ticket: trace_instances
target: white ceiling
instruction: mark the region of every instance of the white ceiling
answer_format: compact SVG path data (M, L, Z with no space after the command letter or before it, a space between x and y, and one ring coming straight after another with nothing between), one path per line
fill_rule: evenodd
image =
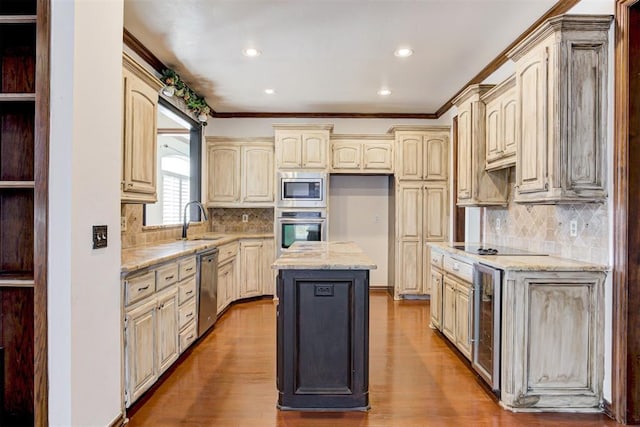
M124 27L164 63L172 68L218 112L397 113L433 113L437 110L525 30L555 4L555 0L184 0L125 0ZM400 46L410 46L415 52L410 58L396 58L393 53ZM242 49L256 46L262 54L254 59L243 56ZM393 93L384 98L376 94L381 87L388 87ZM265 95L264 88L275 88L275 95Z

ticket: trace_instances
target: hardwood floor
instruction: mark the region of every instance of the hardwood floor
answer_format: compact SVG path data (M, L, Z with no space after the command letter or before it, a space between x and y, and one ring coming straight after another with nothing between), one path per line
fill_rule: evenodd
M337 413L285 412L276 410L275 361L275 303L270 300L262 300L239 304L233 307L219 319L211 333L202 340L173 372L132 415L128 427L145 426L222 426L226 427L255 426L265 427L274 426L330 427L351 426L369 427L468 426L602 426L617 424L604 415L562 414L518 414L503 410L481 387L467 367L428 326L428 303L417 301L394 301L383 292L372 292L370 302L370 411Z

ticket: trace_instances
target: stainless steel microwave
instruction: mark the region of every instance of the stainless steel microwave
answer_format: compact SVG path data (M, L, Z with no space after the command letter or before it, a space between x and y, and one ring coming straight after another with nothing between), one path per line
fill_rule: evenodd
M327 206L327 198L328 174L320 172L278 172L278 192L277 207L298 208L305 207L322 208Z

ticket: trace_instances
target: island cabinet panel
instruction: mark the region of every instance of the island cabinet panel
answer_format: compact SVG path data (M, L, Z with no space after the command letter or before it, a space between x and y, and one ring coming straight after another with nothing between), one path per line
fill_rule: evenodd
M277 384L279 392L278 408L288 410L365 410L369 408L368 393L368 364L369 270L281 270L278 277L277 290L279 301L277 312L278 339L277 344Z
M598 410L601 403L604 372L603 317L603 291L604 273L600 272L507 272L503 290L501 398L506 407L516 410L551 410L563 408Z

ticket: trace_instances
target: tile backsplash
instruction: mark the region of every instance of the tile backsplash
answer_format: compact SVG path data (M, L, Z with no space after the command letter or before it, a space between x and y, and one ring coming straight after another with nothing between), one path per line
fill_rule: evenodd
M212 232L248 232L269 233L273 232L274 212L273 208L215 208L209 210ZM248 217L248 222L242 222L242 216L246 214Z
M484 234L484 243L514 247L582 261L604 264L609 264L608 242L609 223L607 203L547 205L518 204L513 202L514 187L511 182L509 202L508 207L486 207L483 226ZM577 221L577 233L575 237L570 236L570 223L573 219Z

